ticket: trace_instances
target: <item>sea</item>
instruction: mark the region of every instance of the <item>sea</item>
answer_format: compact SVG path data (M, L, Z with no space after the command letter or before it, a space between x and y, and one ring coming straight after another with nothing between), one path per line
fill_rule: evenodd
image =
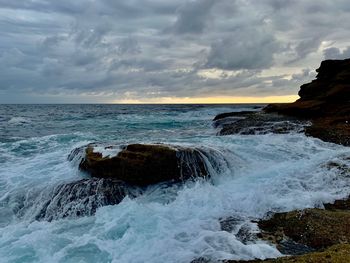
M230 259L236 260L261 259L282 256L275 246L255 237L259 230L256 223L259 219L268 218L273 213L313 207L322 207L324 203L347 197L350 193L350 179L347 173L339 173L339 167L350 167L349 148L308 137L302 133L242 135L218 136L219 128L214 128L212 120L218 113L261 109L262 105L230 105L0 105L0 262L70 262L74 263L83 262L153 263L178 262L188 263L195 259L202 258L213 260ZM135 198L125 197L120 204L100 207L92 216L76 217L64 217L49 221L35 219L36 208L40 202L46 202L46 193L58 185L76 181L86 177L75 162L70 162L67 158L71 151L90 143L124 145L135 143L159 143L197 148L210 153L215 163L210 178L193 180L174 185L155 185L146 190L144 194ZM231 226L223 231L221 222L230 218Z

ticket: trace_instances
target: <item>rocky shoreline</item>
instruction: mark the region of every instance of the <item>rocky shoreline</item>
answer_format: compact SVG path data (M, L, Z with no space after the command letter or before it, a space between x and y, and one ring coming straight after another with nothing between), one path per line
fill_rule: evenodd
M328 60L321 63L316 79L310 83L302 85L299 93L300 99L293 103L285 104L273 104L269 105L259 112L237 112L220 114L214 118L214 126L220 128L218 135L243 134L260 134L273 133L280 134L292 132L303 132L307 135L315 137L327 142L350 146L350 59L344 60ZM257 223L261 231L257 237L275 245L278 250L283 254L292 256L283 257L275 259L243 261L222 261L226 262L245 262L249 263L262 262L350 262L350 198L338 200L331 204L325 204L320 208L313 208L283 213L277 213ZM326 164L338 169L339 176L350 176L350 167L335 163ZM212 262L203 258L193 262ZM344 158L350 159L350 155Z
M73 150L67 158L87 176L77 181L60 184L49 190L47 195L39 196L40 207L34 216L34 220L45 220L49 221L67 217L76 217L93 215L100 206L119 204L125 197L136 198L143 194L148 187L160 184L179 184L189 180L208 180L216 165L210 153L195 147L186 147L178 145L152 144L107 145L92 143ZM272 104L260 110L223 113L216 116L213 121L213 126L219 130L218 135L222 136L236 134L251 135L301 133L318 138L324 141L350 146L350 59L346 60L324 61L318 70L317 79L308 84L303 85L299 93L301 99L289 104ZM253 235L243 227L237 235L244 244L259 239L274 245L282 254L291 256L274 259L268 259L263 262L350 262L350 198L338 200L331 204L320 204L320 207L274 214L256 223L261 232ZM350 177L350 165L329 161L323 165L337 171L339 176ZM237 222L237 218L221 218L220 223L222 231L232 232L232 228ZM19 216L28 205L23 198L14 212ZM261 260L249 261L222 261L225 262L261 262ZM192 262L213 262L204 258ZM350 156L343 156L344 160L350 160ZM44 197L45 203L40 199Z

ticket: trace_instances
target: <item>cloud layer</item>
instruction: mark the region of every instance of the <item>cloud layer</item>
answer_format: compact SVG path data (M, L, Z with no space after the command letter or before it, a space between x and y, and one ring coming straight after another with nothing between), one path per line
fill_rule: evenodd
M112 0L40 1L0 0L0 103L34 102L112 102L137 100L142 101L170 98L225 96L270 96L295 94L301 84L313 78L315 69L323 59L350 58L350 4L348 0L320 1L298 0L294 1L272 0L261 1L247 0L181 0L177 1L155 0L142 0L118 1Z

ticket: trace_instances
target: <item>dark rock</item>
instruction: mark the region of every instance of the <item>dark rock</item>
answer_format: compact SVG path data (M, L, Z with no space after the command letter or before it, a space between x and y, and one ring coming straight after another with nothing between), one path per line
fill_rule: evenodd
M263 230L266 236L270 235L274 236L278 244L279 242L287 237L297 243L302 244L315 249L322 249L339 243L350 242L350 213L347 211L335 210L337 211L331 211L319 209L306 209L301 211L295 211L284 213L276 213L271 219L263 220L258 223L259 227Z
M350 113L349 115L345 115L341 117L338 117L334 115L331 117L327 117L315 119L310 127L307 127L305 133L310 136L316 137L324 141L331 142L344 145L345 146L350 146Z
M94 177L99 178L111 178L121 180L129 184L143 186L154 184L167 181L179 182L190 178L205 177L209 176L203 153L196 149L180 147L175 148L170 146L157 144L151 145L137 144L133 144L127 146L115 156L111 157L103 157L102 153L95 152L92 146L87 147L85 151L85 156L80 163L79 168Z
M191 263L218 263L221 261L216 261L201 257L201 258L196 259L191 261Z
M97 208L108 205L114 205L120 203L126 196L133 198L142 194L143 190L137 187L131 186L119 181L108 179L103 179L91 178L68 183L64 183L53 187L42 189L33 189L25 194L21 193L11 193L5 202L12 207L14 215L20 218L25 218L31 220L45 220L49 221L69 217L91 216L96 212Z
M234 234L237 239L238 240L244 244L249 244L247 243L252 242L257 239L257 233L253 232L249 224L240 218L231 216L227 218L219 220L221 230Z
M216 115L214 119L212 120L215 121L219 120L221 119L229 117L242 117L256 113L256 111L241 111L239 112L233 112L223 113Z
M232 233L235 229L236 230L238 225L242 223L242 219L241 218L233 217L229 216L231 217L224 218L219 220L220 225L221 229L221 230Z
M330 210L350 210L350 197L347 198L342 200L337 200L333 203L324 204L325 209Z
M116 181L108 179L85 179L70 183L57 186L54 190L49 200L42 206L41 210L37 213L36 218L37 220L42 219L50 221L54 219L69 217L89 216L94 214L97 208L108 205L114 205L120 203L127 195L132 198L141 194L142 190L130 186L120 181Z
M277 248L282 254L287 255L301 255L306 254L311 252L315 252L316 250L310 247L296 242L290 239L286 238L286 239L281 240L277 247Z
M248 115L248 113L245 118L224 124L218 135L229 135L234 134L251 135L273 133L280 134L284 134L292 132L303 132L308 123L304 121L299 120L293 117L289 117L276 114L270 114L259 112Z

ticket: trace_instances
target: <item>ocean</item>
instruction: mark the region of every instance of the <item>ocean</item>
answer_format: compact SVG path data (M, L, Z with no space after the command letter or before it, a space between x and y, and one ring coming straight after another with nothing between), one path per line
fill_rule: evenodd
M322 207L322 203L344 198L350 194L350 177L340 176L335 166L326 164L331 161L343 165L350 166L349 148L325 142L294 131L287 134L242 135L217 136L218 128L213 127L212 120L218 113L248 110L259 110L263 105L0 105L0 262L149 262L153 263L174 262L188 263L197 258L220 259L240 259L267 258L281 256L280 252L272 245L254 237L259 230L255 222L273 213L311 207ZM70 151L92 142L104 144L126 145L132 143L161 143L199 148L211 155L216 164L209 179L201 179L173 185L162 184L150 187L138 198L125 197L118 205L100 207L92 216L60 218L51 221L35 220L37 211L55 186L87 178L78 168L77 164L67 159ZM229 217L232 224L230 231L221 230L220 221Z

